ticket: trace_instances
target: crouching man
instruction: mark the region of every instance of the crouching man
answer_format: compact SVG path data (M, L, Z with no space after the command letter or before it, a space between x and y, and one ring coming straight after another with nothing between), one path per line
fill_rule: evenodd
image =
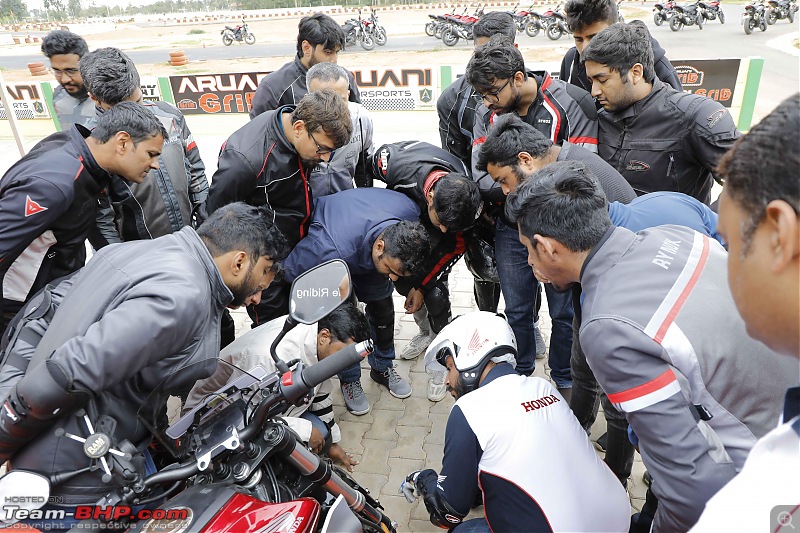
M278 357L287 362L298 359L306 366L311 366L351 344L369 339L369 327L365 315L351 304L344 304L316 324L299 324L284 337L275 349ZM311 449L315 453L324 453L332 459L341 463L350 471L357 462L340 447L341 432L334 418L331 395L332 385L329 378L314 389L311 403L291 407L283 416L286 422ZM286 316L274 319L261 327L251 330L223 349L219 359L247 372L259 364L270 374L277 370L270 353L270 347L282 330ZM232 378L238 377L228 365L219 365L215 374L206 380L198 381L192 389L185 405L185 410L190 410L206 396L220 389Z

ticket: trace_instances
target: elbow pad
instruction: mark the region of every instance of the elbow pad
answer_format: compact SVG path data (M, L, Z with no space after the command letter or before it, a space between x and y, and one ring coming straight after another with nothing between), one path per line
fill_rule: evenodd
M55 377L48 368L58 368L48 362L30 369L13 389L0 408L0 463L9 459L21 448L45 429L52 425L52 419L73 411L85 404L89 397L88 393L76 391L70 392L63 387L63 374L57 370Z

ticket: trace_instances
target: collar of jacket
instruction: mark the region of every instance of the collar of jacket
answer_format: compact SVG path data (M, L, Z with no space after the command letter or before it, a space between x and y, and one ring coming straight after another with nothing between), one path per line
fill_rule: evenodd
M86 140L91 135L91 130L79 124L74 124L69 131L70 139L85 168L95 181L100 188L107 187L111 177L109 173L98 164L88 147Z
M579 283L583 286L592 278L598 277L602 275L617 262L619 255L625 252L636 239L636 234L625 228L618 227L611 225L597 244L592 249L588 255L582 266L579 279ZM619 249L619 254L613 252L605 254L599 254L600 250L605 246L616 247Z
M294 64L298 72L302 75L302 79L301 83L303 87L306 87L306 78L305 76L308 70L302 62L300 56L296 55L294 59Z
M273 111L274 115L267 123L268 133L265 137L265 154L271 149L269 145L273 142L277 142L280 151L289 152L297 154L294 145L289 142L287 134L284 130L281 118L284 112L292 113L297 106L291 105L287 105L278 108Z
M666 89L666 86L658 77L654 78L652 89L649 95L620 111L616 112L607 112L615 122L630 118L635 117L643 113L645 109L651 105Z
M483 381L480 383L479 387L483 387L487 385L494 380L503 376L516 374L515 368L511 364L507 363L500 363L490 369Z
M171 235L193 256L201 263L206 270L214 299L223 307L229 305L233 300L233 295L230 289L226 286L209 250L195 230L189 226L187 226Z
M526 115L533 109L542 104L544 97L543 90L547 88L553 81L551 77L547 71L536 71L526 70L528 76L533 78L537 84L537 92L536 97L528 109L528 113Z

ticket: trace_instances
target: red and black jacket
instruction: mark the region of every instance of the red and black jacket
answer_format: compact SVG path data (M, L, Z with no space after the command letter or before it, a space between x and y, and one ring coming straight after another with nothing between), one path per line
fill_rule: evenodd
M304 166L299 155L284 133L281 119L282 113L291 113L295 106L286 106L261 114L232 134L224 144L220 152L217 170L213 177L204 207L205 219L217 209L229 203L242 201L255 206L269 205L275 214L274 222L286 237L293 248L307 233L313 207L313 197L308 181L309 169Z
M0 180L0 280L3 296L0 308L6 316L16 312L27 299L53 280L74 272L85 264L86 256L84 241L95 226L97 200L107 186L110 176L94 159L85 141L91 131L76 124L67 131L53 134L40 141L29 153L12 166Z

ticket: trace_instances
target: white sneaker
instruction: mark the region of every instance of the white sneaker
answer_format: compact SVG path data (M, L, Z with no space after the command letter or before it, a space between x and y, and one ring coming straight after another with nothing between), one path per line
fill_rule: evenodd
M413 337L400 353L399 357L404 360L410 360L419 357L428 347L432 340L430 332L420 331L417 335Z
M427 396L430 401L435 402L439 402L447 395L447 391L445 383L445 371L433 371L429 379Z

